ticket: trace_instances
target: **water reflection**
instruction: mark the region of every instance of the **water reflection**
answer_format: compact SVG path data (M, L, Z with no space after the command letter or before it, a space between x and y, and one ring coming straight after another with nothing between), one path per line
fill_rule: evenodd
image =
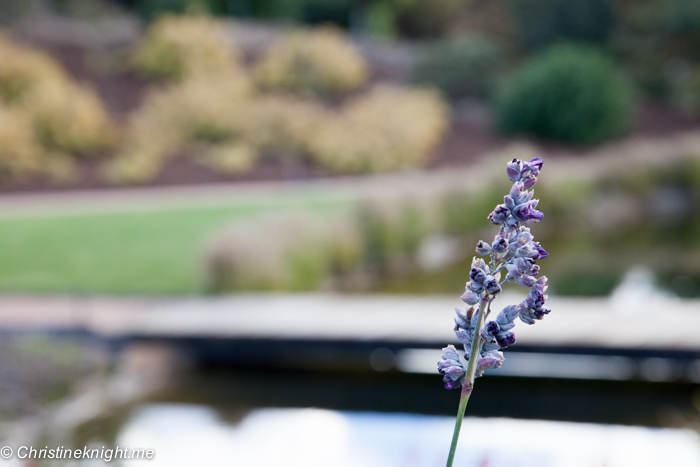
M204 405L152 404L139 408L123 426L116 440L118 446L147 447L155 449L156 457L149 461L129 461L129 466L172 467L199 465L216 466L303 466L422 467L443 466L454 421L453 417L403 414L383 414L371 412L347 412L319 409L289 409L269 408L252 410L237 420L225 420L213 409ZM565 467L602 466L611 467L672 465L679 467L700 465L700 438L690 430L666 429L526 420L467 418L465 423L455 466Z

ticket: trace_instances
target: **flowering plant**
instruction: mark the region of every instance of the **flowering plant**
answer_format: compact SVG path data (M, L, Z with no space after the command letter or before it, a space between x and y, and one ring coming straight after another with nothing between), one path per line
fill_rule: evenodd
M546 299L547 279L544 275L536 279L540 268L535 262L549 255L534 238L526 225L543 220L543 213L536 208L540 200L533 199L535 185L544 161L538 157L527 162L514 158L507 166L507 176L513 184L509 194L504 197L504 203L497 206L487 218L501 228L491 244L480 240L476 247L476 254L489 257L488 263L482 258L474 257L465 292L460 298L470 307L464 310L457 308L454 329L458 341L464 345L466 369L454 345L450 345L443 349L442 359L438 362L438 370L443 377L446 389L462 388L459 408L447 466L452 466L462 421L468 400L473 389L475 378L483 375L484 371L499 368L505 359L501 351L515 343L514 327L516 317L528 324L533 324L551 311L543 307ZM492 321L486 321L491 312L491 303L509 281L530 289L526 298L518 304L506 306ZM501 282L504 268L507 272Z

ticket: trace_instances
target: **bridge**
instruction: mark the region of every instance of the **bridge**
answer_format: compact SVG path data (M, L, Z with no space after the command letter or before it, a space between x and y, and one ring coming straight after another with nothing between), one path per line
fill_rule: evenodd
M319 404L318 393L334 394L327 404L352 409L413 410L431 413L452 413L452 393L440 390L436 366L443 346L456 342L452 331L454 307L462 304L456 297L269 293L208 297L154 298L48 297L5 296L0 298L0 327L7 333L44 333L87 336L110 345L116 354L166 352L147 371L163 370L161 366L186 363L197 371L177 388L185 399L238 397L255 404L267 403L292 405ZM700 301L667 298L636 301L611 298L584 299L553 297L547 302L553 313L532 327L521 323L515 329L518 343L507 350L505 365L477 383L486 389L475 393L474 413L542 417L611 422L658 424L659 414L669 410L692 412L700 375ZM215 379L233 384L227 391L208 389L212 375L236 375ZM518 390L532 394L526 405L511 396L516 379ZM521 297L504 293L494 305L520 301ZM269 376L277 383L260 386L260 379ZM289 388L281 396L278 384Z

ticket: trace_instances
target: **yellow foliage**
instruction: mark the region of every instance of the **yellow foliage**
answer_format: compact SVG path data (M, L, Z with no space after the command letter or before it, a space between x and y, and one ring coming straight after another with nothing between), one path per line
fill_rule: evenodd
M144 182L156 175L167 156L179 151L194 149L206 152L208 146L224 145L241 138L247 132L253 87L247 76L240 72L231 72L209 76L201 75L183 82L152 91L145 99L142 105L131 117L126 133L124 147L104 168L105 177L112 182ZM228 165L230 170L232 156L228 156Z
M253 105L249 130L250 138L261 151L274 152L280 154L303 154L308 152L309 141L322 122L327 116L327 111L317 102L293 97L273 94L258 97Z
M113 141L114 131L110 120L97 95L91 90L80 86L67 75L59 64L45 53L13 42L0 34L0 102L5 108L2 112L2 145L3 159L1 171L8 177L21 178L31 174L45 173L54 181L65 182L72 178L76 170L72 156L85 154L106 147Z
M162 165L163 153L152 147L129 147L123 151L117 156L106 162L101 168L102 174L105 179L112 183L140 183L148 181L155 177L160 170Z
M368 75L367 64L358 50L339 30L331 28L321 28L313 31L294 33L272 45L261 58L256 66L256 77L263 87L301 93L329 94L346 92L360 87L367 81Z
M42 152L40 147L36 144L32 130L26 115L0 106L0 178L20 179L40 171L42 167Z
M48 150L83 155L107 147L113 141L114 133L110 120L98 96L89 88L81 87L69 82L56 82L45 83L29 96L26 101L26 107L34 125L38 141Z
M203 150L204 155L200 159L201 163L219 172L234 174L250 171L258 157L258 153L255 148L246 143L235 141L227 143L211 146Z
M68 78L58 63L46 54L25 46L15 43L4 35L0 35L0 85L0 101L8 105L16 104L39 89L46 83L67 82Z
M440 141L448 126L447 106L437 94L431 90L382 85L375 87L369 92L353 99L345 104L341 112L333 118L325 119L321 127L312 137L310 143L311 154L317 161L333 170L341 172L372 172L422 166L426 164L432 151Z
M197 75L209 75L228 71L232 68L240 68L238 51L228 42L224 30L219 22L206 16L185 16L163 15L148 29L145 37L139 45L134 58L135 66L145 74L153 78L172 81L182 81Z

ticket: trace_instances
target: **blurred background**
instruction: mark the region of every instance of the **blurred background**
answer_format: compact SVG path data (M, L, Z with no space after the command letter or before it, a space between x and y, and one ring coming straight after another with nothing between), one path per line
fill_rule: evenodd
M146 465L257 465L440 466L445 462L459 395L444 390L435 366L442 346L455 342L451 318L468 276L475 243L497 233L486 217L509 189L504 163L514 158L546 160L535 194L546 217L532 231L551 255L540 263L549 280L552 314L532 328L521 323L503 368L477 381L455 466L700 466L700 2L683 0L0 0L0 442L10 445L153 447L158 455ZM17 466L89 464L15 459L0 461ZM494 304L498 308L523 299L524 292L514 287Z

